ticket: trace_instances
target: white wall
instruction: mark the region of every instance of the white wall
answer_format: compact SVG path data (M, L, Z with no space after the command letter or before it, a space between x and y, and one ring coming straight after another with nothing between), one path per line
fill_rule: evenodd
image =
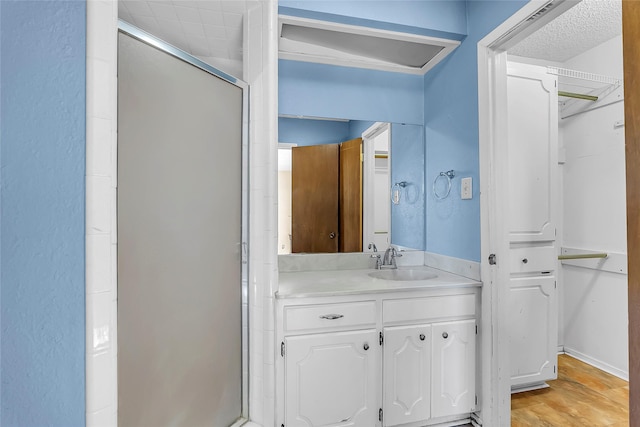
M560 140L566 152L566 163L561 166L563 206L562 246L599 251L626 253L626 200L624 127L614 127L615 122L624 120L624 103L618 102L613 104L568 118L560 120ZM563 265L562 269L561 342L567 352L620 376L628 376L627 275ZM617 37L566 62L563 67L622 78L622 38ZM617 100L620 90L608 96L607 100Z
M277 117L278 64L277 59L277 0L263 0L252 4L245 21L243 77L250 86L250 120L249 127L250 155L250 175L249 192L250 215L248 299L249 311L249 414L253 425L273 426L275 422L275 327L274 294L277 288L278 275L277 256Z

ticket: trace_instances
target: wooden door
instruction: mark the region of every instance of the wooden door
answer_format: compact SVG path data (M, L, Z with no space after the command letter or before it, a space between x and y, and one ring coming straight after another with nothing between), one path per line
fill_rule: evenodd
M335 144L297 147L292 147L292 193L291 197L292 215L292 233L291 237L292 253L333 253L338 252L339 232L339 146Z
M554 274L557 268L556 223L558 200L557 155L558 125L557 82L556 77L547 73L546 68L522 64L509 64L507 80L508 122L508 149L509 209L508 213L510 252L509 325L511 364L511 388L537 384L556 378L557 342L558 338L557 323L558 313Z
M429 419L431 403L431 325L413 325L411 326L392 327L384 329L383 375L383 396L384 426L393 426L422 421Z
M372 427L378 425L379 374L380 352L376 330L364 330L362 331L316 334L289 337L285 339L285 426L290 427Z
M432 403L431 414L433 418L470 413L475 410L476 347L475 320L456 321L432 324L432 370L434 374L432 380Z
M340 144L340 168L339 172L340 178L340 186L339 190L340 200L340 229L339 252L362 252L362 239L363 219L362 210L363 202L362 179L362 138L357 138Z
M640 108L640 2L630 1L622 1L624 76L625 126L626 156L627 204L627 217L628 273L629 341L629 391L630 427L640 426L640 263L630 261L640 259L640 166Z

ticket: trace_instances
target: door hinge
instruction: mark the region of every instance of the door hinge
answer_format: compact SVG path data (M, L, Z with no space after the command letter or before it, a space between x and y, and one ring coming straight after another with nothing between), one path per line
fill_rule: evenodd
M379 421L382 422L383 418L383 411L381 407L379 410Z
M488 258L488 261L490 265L496 265L496 254L490 254Z
M476 394L475 399L475 405L478 405L478 397Z
M475 333L477 336L478 332L478 327L479 326L475 325Z
M282 357L284 357L285 353L285 345L284 340L282 343L281 341L280 352Z
M556 373L556 367L554 364L554 373Z
M557 288L557 281L554 281L554 288Z
M382 347L384 339L383 337L383 333L382 330L379 334L379 343Z

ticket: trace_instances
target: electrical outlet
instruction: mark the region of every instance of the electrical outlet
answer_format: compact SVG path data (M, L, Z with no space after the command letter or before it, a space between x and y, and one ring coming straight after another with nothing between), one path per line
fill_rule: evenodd
M471 177L461 178L461 199L465 200L472 199L472 179Z

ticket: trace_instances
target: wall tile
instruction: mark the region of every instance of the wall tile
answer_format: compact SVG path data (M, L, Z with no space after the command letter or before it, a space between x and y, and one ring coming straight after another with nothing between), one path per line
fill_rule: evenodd
M109 119L114 119L115 103L115 98L112 93L115 80L113 64L109 61L93 58L87 58L87 83L94 82L90 90L87 90L87 116L94 117Z
M111 140L112 124L110 119L90 118L87 121L87 139L86 154L87 164L86 175L110 176L112 172L112 147Z
M104 234L99 235L88 235L86 238L86 277L87 282L86 289L88 295L103 292L108 292L112 286L112 275L113 260L111 254L112 248L110 235Z
M92 355L99 352L112 351L115 344L112 340L112 328L114 324L112 317L112 311L113 297L110 292L104 292L102 293L87 295L87 354ZM94 381L95 376L92 376L91 381Z
M102 410L94 412L88 412L87 414L86 425L93 427L112 427L117 426L117 416L115 410L112 408L107 408Z
M112 195L111 179L109 177L95 176L87 176L86 181L87 192L86 203L86 226L87 234L91 234L110 233L111 229L113 213L111 209Z
M110 351L99 353L91 355L87 355L86 363L88 369L95 373L91 381L87 381L87 395L86 408L88 412L94 412L105 409L111 408L113 403L113 396L115 392L115 383L111 377L115 371L114 360Z

